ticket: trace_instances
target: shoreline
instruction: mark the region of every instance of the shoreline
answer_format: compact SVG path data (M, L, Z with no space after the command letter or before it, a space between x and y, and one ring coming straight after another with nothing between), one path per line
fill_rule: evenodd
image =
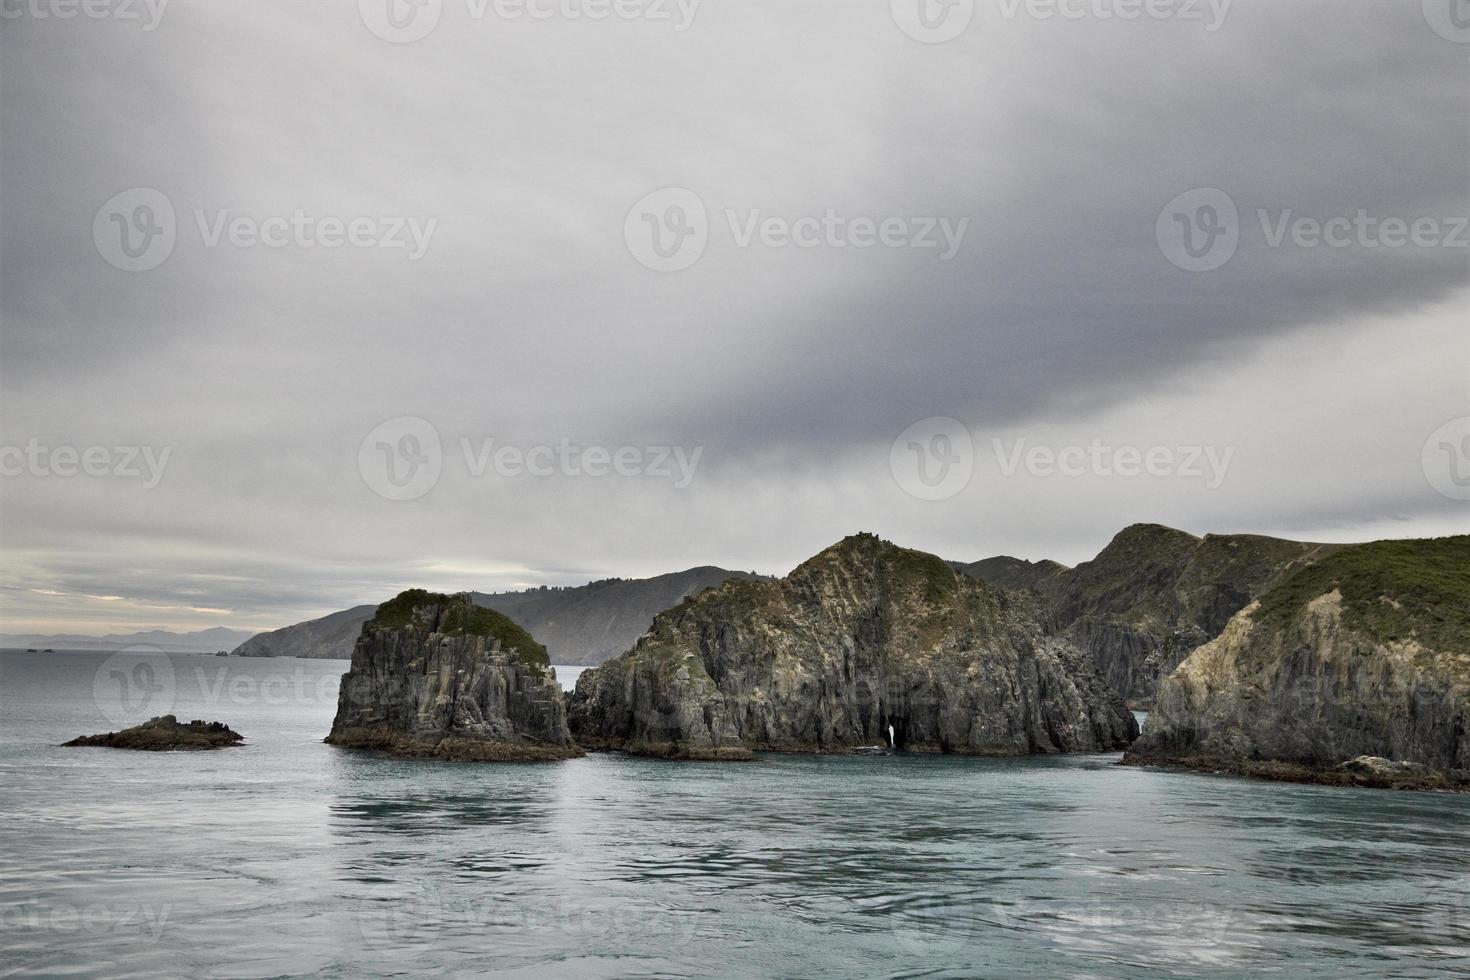
M1209 756L1145 757L1126 752L1117 766L1230 776L1255 780L1331 787L1375 789L1414 792L1438 792L1470 795L1470 771L1419 769L1400 772L1372 771L1364 768L1322 767L1271 760L1243 760Z

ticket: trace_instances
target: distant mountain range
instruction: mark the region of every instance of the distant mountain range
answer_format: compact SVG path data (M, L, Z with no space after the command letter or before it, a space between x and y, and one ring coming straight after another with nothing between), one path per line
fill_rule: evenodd
M578 587L546 588L496 594L472 593L472 601L508 616L548 648L553 663L574 666L596 665L630 648L663 610L675 606L691 595L734 578L765 581L765 576L707 566L645 579L606 579ZM376 605L364 605L248 638L233 651L234 655L349 659L362 624L374 615Z
M11 649L113 651L131 647L152 647L168 653L212 653L222 650L231 650L252 635L248 632L217 627L201 631L178 633L162 630L154 630L129 634L112 634L101 636L90 636L70 634L0 634L0 647Z

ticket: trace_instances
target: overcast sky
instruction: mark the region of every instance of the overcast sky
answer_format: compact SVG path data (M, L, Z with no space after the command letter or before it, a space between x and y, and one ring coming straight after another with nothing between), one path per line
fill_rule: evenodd
M706 563L778 573L858 529L961 560L1005 553L1079 563L1130 522L1332 541L1470 532L1470 49L1448 0L1199 0L1129 20L1129 0L1062 1L1068 17L1022 0L809 2L527 0L541 17L467 0L103 4L104 17L58 18L55 0L7 0L0 26L0 287L3 291L0 619L10 632L273 627L416 587L487 590L654 574Z

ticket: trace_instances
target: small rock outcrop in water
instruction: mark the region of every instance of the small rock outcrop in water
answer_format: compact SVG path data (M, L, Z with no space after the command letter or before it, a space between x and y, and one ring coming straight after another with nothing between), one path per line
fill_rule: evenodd
M470 761L538 761L564 759L582 755L568 733L564 700L544 648L503 615L474 605L467 595L449 596L411 589L379 607L374 618L364 624L353 652L351 670L342 678L338 710L328 743L344 747L374 749L402 757Z
M80 737L63 744L67 747L104 747L144 751L209 750L230 747L241 742L244 738L222 723L197 720L182 725L173 714L154 718L140 725L117 732Z
M750 758L752 751L840 752L889 743L889 727L898 750L992 755L1111 750L1127 746L1137 726L1086 654L1047 630L1041 600L1032 594L1002 592L956 573L936 556L903 549L869 535L857 535L826 550L777 583L729 581L661 614L631 651L581 676L568 710L573 732L582 746L675 758L734 760Z
M1215 769L1278 779L1411 788L1470 788L1470 536L1421 541L1390 541L1350 547L1296 573L1233 618L1221 636L1195 651L1162 685L1157 706L1127 762Z

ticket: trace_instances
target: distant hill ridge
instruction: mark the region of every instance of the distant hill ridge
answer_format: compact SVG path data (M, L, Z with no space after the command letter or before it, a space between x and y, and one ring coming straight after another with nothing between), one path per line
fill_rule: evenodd
M1346 545L1309 543L1249 534L1197 536L1158 524L1137 524L1124 529L1092 560L1069 569L1054 562L1027 562L1003 556L961 566L961 570L990 584L1008 588L1034 588L1045 596L1056 618L1078 644L1093 656L1119 694L1140 707L1152 704L1160 682L1196 648L1219 635L1232 616L1296 570L1344 549Z
M574 587L551 587L495 594L471 593L473 602L508 616L547 647L554 663L572 666L594 666L630 648L659 612L676 605L689 596L733 578L764 581L767 577L710 566L702 566L646 579L605 579ZM376 605L364 605L252 637L233 650L234 655L349 659L363 623L374 615Z
M110 634L99 636L68 634L12 634L0 635L0 647L15 649L112 651L135 647L148 647L170 653L212 653L233 648L251 636L249 632L218 627L200 631L181 633L164 630L152 630L126 634Z

